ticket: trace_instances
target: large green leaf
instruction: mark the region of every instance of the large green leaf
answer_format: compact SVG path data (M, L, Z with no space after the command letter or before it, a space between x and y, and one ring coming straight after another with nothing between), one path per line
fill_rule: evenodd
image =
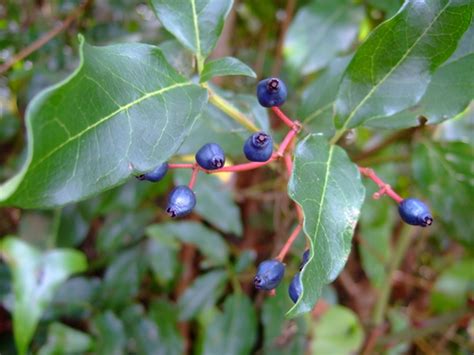
M225 20L233 4L233 0L150 0L150 3L157 16L167 30L173 34L183 45L195 53L199 63L202 62L211 52L215 46L222 30Z
M352 235L359 216L361 205L364 199L365 189L361 182L357 166L351 162L342 148L334 145L329 145L324 137L316 135L310 135L298 144L295 152L294 167L288 187L290 197L302 207L304 214L304 230L310 242L310 258L302 273L303 292L295 306L289 311L288 315L293 316L311 310L317 300L321 295L323 286L334 280L343 268L350 252Z
M474 211L474 184L474 172L472 168L472 158L473 146L462 142L439 143L426 140L416 146L412 167L418 187L422 190L424 195L428 197L435 216L435 222L439 220L447 229L450 235L470 248L474 248L474 225L472 221L472 211Z
M359 24L363 18L363 11L361 7L354 5L353 1L343 0L313 0L310 4L300 9L291 25L285 38L284 49L285 59L290 66L304 75L308 74L324 67L339 53L348 50L356 38L359 28Z
M388 128L404 128L416 126L420 124L419 118L426 118L428 124L435 124L452 118L464 111L469 104L474 98L474 23L464 35L460 43L458 48L445 64L444 64L435 72L429 85L423 97L416 105L396 114L388 119L375 117L365 122L365 126Z
M206 63L203 70L200 81L205 83L214 77L220 76L239 75L248 76L254 78L256 77L256 73L248 66L242 62L238 59L233 57L223 57Z
M168 239L167 236L175 237L182 242L195 245L207 259L205 263L205 267L214 266L219 266L226 265L229 257L229 253L227 245L222 237L214 231L206 227L202 223L191 221L185 221L174 223L172 222L168 223L152 225L147 228L147 235L148 235L159 241L163 238Z
M29 142L28 159L20 173L0 187L0 202L30 208L55 206L82 199L121 183L132 174L149 170L170 157L179 147L206 100L207 94L205 90L191 83L177 73L166 61L158 48L142 44L125 44L102 47L94 47L87 44L81 39L81 63L74 73L63 82L45 91L33 100L27 110L27 126Z
M53 297L56 289L63 282L73 273L84 271L88 265L85 256L77 250L57 249L42 253L19 239L12 237L6 237L0 244L0 254L8 265L12 273L14 297L13 322L14 333L17 349L20 355L25 354L29 343L34 333L41 315Z
M210 323L206 325L203 340L203 347L202 354L211 355L217 354L238 355L250 354L257 337L257 326L256 313L250 300L245 294L235 294L228 297L224 303L223 313L216 313L213 318L206 320Z
M429 83L432 74L455 50L458 42L470 24L473 4L471 0L438 0L426 1L408 0L397 15L377 28L357 51L345 74L341 84L335 106L336 114L336 126L342 129L355 127L374 117L390 116L413 105L421 99Z

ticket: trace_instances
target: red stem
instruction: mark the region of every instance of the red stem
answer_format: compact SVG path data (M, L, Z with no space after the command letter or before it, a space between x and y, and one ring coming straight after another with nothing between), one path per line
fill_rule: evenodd
M170 169L185 168L190 168L190 169L194 167L194 164L191 163L187 164L178 164L172 163L174 164L168 164L168 166Z
M373 181L379 186L380 190L372 195L374 199L379 199L381 196L386 195L388 196L398 203L403 202L403 198L399 196L396 192L392 190L391 186L385 182L377 176L373 169L361 167L358 167L361 174L367 177Z
M295 228L284 245L280 252L275 259L280 261L281 263L290 249L293 243L299 234L303 226L299 223Z
M200 167L196 164L197 165L193 165L191 178L190 179L188 186L191 189L193 189L195 184L198 173L199 173Z
M272 109L272 110L276 115L277 117L283 121L289 128L293 128L295 122L286 116L279 108L279 107L274 106L270 108Z
M298 132L297 130L293 128L293 129L289 131L280 145L278 151L277 150L277 155L282 156L290 144L291 142Z

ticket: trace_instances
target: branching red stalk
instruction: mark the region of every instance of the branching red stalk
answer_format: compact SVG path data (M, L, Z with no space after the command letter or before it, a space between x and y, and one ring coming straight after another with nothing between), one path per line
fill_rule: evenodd
M388 196L398 203L403 202L403 198L399 196L396 192L392 190L391 186L385 182L377 176L373 169L361 167L358 167L361 174L367 177L373 181L379 186L380 190L372 195L374 199L379 199L381 196L386 195Z
M302 228L302 226L300 222L295 228L286 242L280 252L275 259L281 262L283 261L286 255L290 249L293 243L296 239L300 232Z
M195 164L190 163L188 164L168 164L168 166L171 170L172 169L187 168L192 169L194 165Z
M293 129L295 122L289 118L281 111L279 107L273 106L275 107L271 107L272 111L276 114L277 117L283 121L288 127Z
M196 164L197 165L193 165L192 169L192 173L188 186L191 189L193 189L196 181L196 179L200 169L198 165Z

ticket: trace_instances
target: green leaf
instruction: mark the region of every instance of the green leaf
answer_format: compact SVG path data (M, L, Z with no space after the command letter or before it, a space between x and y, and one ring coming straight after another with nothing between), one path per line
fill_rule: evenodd
M150 307L149 316L156 324L161 341L160 344L160 349L163 349L163 353L167 355L179 355L184 353L184 340L178 329L178 312L175 305L163 300L157 300L152 303Z
M440 221L448 230L448 234L470 248L474 248L474 225L472 221L472 212L474 208L474 187L472 183L474 179L474 172L472 168L472 145L460 142L440 143L425 140L415 147L414 157L412 167L417 185L429 201L434 215L435 222Z
M150 0L150 4L158 18L166 29L172 34L186 47L195 53L199 63L202 62L211 52L215 46L223 28L224 22L233 4L233 0Z
M194 189L196 195L197 203L194 211L200 215L209 222L224 232L231 233L242 236L242 225L240 211L233 198L230 188L223 183L218 177L210 175L200 174L197 179ZM176 185L186 185L189 181L191 172L183 169L174 173Z
M465 307L470 295L474 292L474 259L471 258L458 261L453 265L442 272L442 273L436 281L431 296L431 303L434 310L439 313L444 313Z
M0 242L0 254L8 265L12 273L14 295L13 324L16 346L20 355L26 354L29 343L34 333L39 320L43 312L52 299L58 286L72 274L84 271L87 267L87 261L83 254L75 250L57 249L42 253L17 238L7 237Z
M343 0L313 0L310 4L301 8L290 26L287 34L285 38L284 51L285 60L292 68L305 75L325 67L334 58L340 53L347 51L357 38L360 23L363 18L363 11L362 7L354 5L353 1Z
M102 307L114 309L118 309L129 302L138 293L141 280L145 271L145 261L140 246L130 249L128 249L115 257L107 269L100 290L99 294Z
M385 18L386 17L390 17L396 13L399 9L401 6L403 2L403 0L368 0L368 3L376 8L385 12L386 14Z
M56 355L76 353L85 353L93 349L94 343L92 338L87 334L60 323L52 323L48 328L48 333L47 342L38 352L39 355Z
M351 241L354 229L357 223L365 191L360 179L360 175L356 165L351 162L342 148L333 145L329 145L324 137L311 134L298 144L295 153L293 173L288 185L288 191L291 198L302 207L304 214L304 231L310 242L310 258L302 272L302 279L303 291L296 305L288 311L288 316L294 316L311 310L321 294L323 286L334 280L343 268L351 249Z
M264 342L263 347L263 354L280 355L304 354L307 346L308 328L308 322L303 316L293 320L286 319L283 310L287 308L292 304L287 292L283 292L290 286L284 281L280 291L277 291L275 297L266 297L263 304L262 308L263 338ZM285 334L293 334L287 339Z
M423 97L416 105L396 114L388 119L375 117L365 122L365 126L385 128L404 128L416 126L420 125L420 118L427 119L427 124L436 124L452 118L464 111L469 104L474 98L474 59L474 25L471 25L471 29L465 33L456 51L450 58L448 62L444 64L435 72L429 85Z
M305 126L311 129L311 131L321 133L328 137L332 136L335 132L333 116L333 108L341 78L350 61L351 57L335 58L315 81L314 81L304 90L300 106L299 105L297 116L300 117Z
M187 288L183 295L179 299L178 303L179 315L179 320L189 320L205 309L213 306L219 298L224 290L224 287L227 280L226 272L221 270L215 270L202 275L195 279L191 286Z
M256 74L249 66L242 62L238 59L233 57L223 57L206 63L203 70L201 74L200 82L202 83L208 81L214 77L221 76L239 75L253 77L251 78L256 78Z
M59 247L74 247L82 243L86 237L89 229L89 221L84 216L77 205L70 205L65 207L61 210L59 224L57 232L57 238L56 245Z
M364 332L362 326L355 313L346 307L338 306L333 306L323 314L314 326L313 331L312 354L318 355L323 354L351 355L356 353L362 345L364 340Z
M471 0L437 0L427 1L407 0L398 15L380 25L358 49L343 78L335 106L335 116L336 127L342 130L358 126L374 117L390 116L417 103L423 95L430 81L432 73L453 53L459 40L470 24L473 4Z
M162 284L166 284L173 280L178 270L179 263L178 256L180 245L172 236L165 235L161 235L158 237L151 238L147 241L146 250L146 254L147 262L157 281ZM146 235L151 235L148 231Z
M202 354L215 354L238 355L250 354L257 339L257 321L254 307L249 298L243 294L235 294L228 297L224 303L223 313L217 313L213 318L209 320L204 330Z
M119 355L124 354L124 350L126 343L126 339L124 326L121 320L111 311L105 311L107 312L97 315L92 321L93 332L97 335L97 341L95 351L98 354L102 354Z
M146 314L141 304L135 304L125 309L122 314L121 317L123 321L127 336L125 337L127 340L127 351L124 353L131 354L149 354L166 355L166 354L161 347L161 342L156 325Z
M149 226L146 233L150 236L159 241L164 237L169 236L174 237L182 242L194 245L206 258L205 267L219 266L228 264L229 253L227 245L223 239L222 236L200 223L192 221L182 221L184 222L158 224Z
M104 47L96 47L85 44L81 37L81 62L76 71L64 81L38 95L29 105L26 116L29 144L27 161L18 175L0 187L0 202L26 208L49 207L83 199L124 182L130 175L150 170L176 152L206 101L206 91L183 78L168 64L157 47L140 44L123 44Z

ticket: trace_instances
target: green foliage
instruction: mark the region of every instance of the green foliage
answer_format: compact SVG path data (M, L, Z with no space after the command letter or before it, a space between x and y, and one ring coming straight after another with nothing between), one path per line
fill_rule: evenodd
M469 0L434 0L302 1L283 10L283 2L244 1L235 6L231 0L150 0L148 6L137 0L89 3L64 30L24 60L17 61L0 82L0 235L18 235L0 239L0 324L0 354L29 354L95 353L102 354L242 354L356 353L372 333L363 331L388 320L390 324L365 353L400 353L425 343L439 350L443 346L435 336L419 335L434 324L436 332L445 334L446 353L457 353L469 340L466 331L443 332L460 317L472 292L473 207L472 132L474 116L474 47L473 2ZM271 133L276 147L288 131L255 98L256 79L278 75L288 84L288 100L281 110L304 124L292 154L294 169L289 175L278 161L252 173L207 175L200 171L194 189L198 200L194 212L187 220L173 221L162 211L172 184L188 185L190 170L172 168L160 183L138 182L133 176L151 170L162 162L189 163L203 143L216 142L224 148L228 164L246 163L241 147L253 130ZM0 20L0 63L13 56L65 18L76 4L66 0L50 3L46 12L41 2L9 3L0 9L8 18ZM428 229L401 227L396 204L385 196L379 201L362 201L380 189L370 180L362 182L357 166L374 166L379 176L403 197L419 197L431 207L435 223ZM286 275L273 298L253 290L252 281L258 262L276 256L297 217L293 200L304 210L303 230L285 259ZM302 271L303 294L294 306L287 294L289 280L298 271L303 250L310 248L310 259ZM419 322L421 316L433 313L441 318ZM328 286L347 267L334 288ZM347 264L353 243L358 246Z

